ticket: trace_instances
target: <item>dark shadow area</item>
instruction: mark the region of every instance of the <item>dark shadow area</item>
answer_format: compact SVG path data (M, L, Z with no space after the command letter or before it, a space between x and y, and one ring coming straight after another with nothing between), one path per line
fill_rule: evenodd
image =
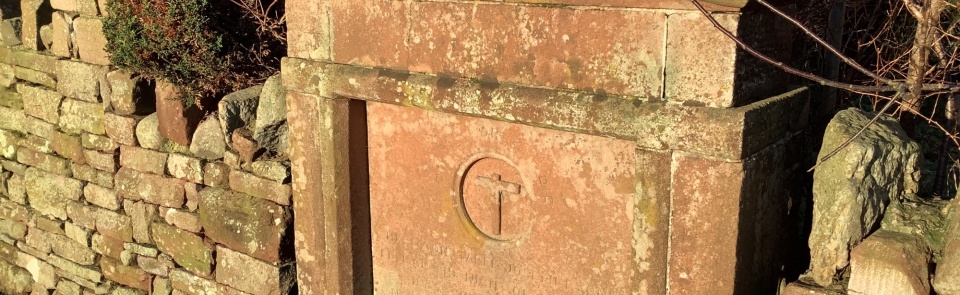
M367 118L366 109L366 102L361 100L349 100L349 140L348 144L351 198L350 202L351 218L351 233L353 257L354 294L373 294L373 270L370 195Z

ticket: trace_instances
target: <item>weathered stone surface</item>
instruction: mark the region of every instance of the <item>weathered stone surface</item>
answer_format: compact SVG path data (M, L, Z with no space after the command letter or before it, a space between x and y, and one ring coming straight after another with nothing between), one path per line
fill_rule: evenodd
M0 160L0 165L2 165L2 168L8 171L10 171L17 175L24 175L28 166L13 161L5 160Z
M55 238L51 243L53 253L73 262L82 265L89 266L94 264L96 256L96 253L89 248L74 241L64 236L58 235L50 235Z
M25 238L26 246L28 246L35 249L37 253L32 254L45 259L47 255L52 251L52 243L55 239L55 234L50 233L39 229L34 227L28 229L28 233ZM23 246L22 244L19 246Z
M71 221L79 225L89 229L96 229L96 223L98 216L98 209L92 206L87 206L78 202L72 202L67 204L67 214Z
M13 133L9 131L0 129L0 157L10 159L14 159L16 156L16 151L19 145L20 137L18 134ZM0 118L0 122L4 121ZM0 115L2 115L1 111Z
M14 69L15 76L19 79L23 80L48 87L53 88L57 87L57 80L55 76L49 73L43 72L28 68L20 67L19 66Z
M217 246L217 267L216 278L217 282L227 285L252 294L259 294L282 295L288 293L296 281L294 269L291 265L278 267L224 247Z
M51 233L59 235L65 235L65 232L63 228L63 222L37 215L35 215L31 225L41 230Z
M77 12L79 9L78 0L50 0L50 5L55 9L59 10Z
M104 136L91 134L87 133L83 133L80 137L83 148L95 150L108 153L112 153L116 151L120 146L119 144L108 137Z
M199 190L201 185L195 183L189 182L184 182L184 188L186 200L187 200L185 205L190 212L194 212L198 209L199 203Z
M290 168L284 162L268 161L257 161L255 162L249 163L242 165L243 169L260 177L280 182L285 182L289 177Z
M231 189L283 205L290 205L291 190L290 185L280 183L270 180L261 178L242 171L234 170L230 172L229 180Z
M214 160L222 158L226 150L226 145L218 116L215 114L208 117L200 123L193 137L193 140L190 146L190 152L198 157L210 160Z
M239 193L216 188L207 188L200 192L201 199L199 209L201 221L206 235L212 239L233 249L240 251L269 262L275 263L287 261L293 257L286 245L292 242L292 238L287 231L291 225L292 216L288 209L267 201Z
M24 177L24 181L27 193L30 199L31 206L43 214L55 217L62 220L67 218L66 206L69 201L78 201L82 193L82 189L83 185L80 181L49 173L33 168L28 168Z
M201 231L202 227L199 215L171 208L165 210L164 220L168 223L175 226L178 228L194 233L198 233Z
M178 269L170 271L170 279L175 295L179 291L184 292L180 294L201 295L217 295L221 294L219 288L215 282L196 276L188 272Z
M118 168L118 155L112 152L110 153L103 153L91 150L84 150L84 154L87 164L94 168L99 170L104 171L111 173L116 172Z
M98 0L77 0L78 11L81 15L86 16L94 17L98 16L98 2L106 2L106 0L96 1Z
M0 90L0 106L16 109L23 109L23 101L22 97L19 93L12 91ZM3 81L0 79L0 88L3 84ZM5 70L0 65L0 71ZM1 75L0 78L3 79Z
M73 18L60 11L58 11L53 13L52 18L52 45L50 48L50 52L55 55L62 57L71 57L73 49L73 44L71 38L71 29L73 25Z
M65 234L67 238L76 242L85 247L89 247L90 243L91 231L75 224L69 222L64 224L64 228Z
M166 276L169 274L169 269L157 258L150 257L144 256L137 256L137 265L142 269L147 272L155 275Z
M0 63L0 88L7 88L13 86L17 80L16 79L14 67L15 66L11 65ZM9 107L9 105L3 105Z
M59 121L59 111L61 102L64 98L59 93L38 87L30 86L23 84L17 84L17 91L28 99L24 101L24 110L26 114L43 120L50 123L57 124Z
M106 129L107 136L118 143L124 145L128 145L132 146L137 145L136 129L138 125L138 119L131 117L127 117L116 115L112 113L106 113L104 119L104 125Z
M205 276L210 274L212 270L213 258L213 246L205 242L198 236L171 226L161 223L155 223L152 227L153 237L159 249L164 253L171 255L177 263L185 269L200 275ZM173 279L175 271L170 274Z
M49 48L52 46L53 38L53 33L51 25L47 24L49 25L45 25L41 26L39 33L40 33L40 37L42 44L44 48Z
M224 154L223 163L227 165L229 167L233 169L241 169L241 162L240 157L236 152L229 150L227 150Z
M223 138L227 141L227 146L232 146L232 134L235 129L241 128L250 124L256 119L258 103L262 88L262 86L255 86L232 93L224 97L218 104L218 114L223 134Z
M930 253L926 246L916 238L904 234L881 230L874 233L852 249L850 256L850 265L851 271L848 289L851 294L858 294L925 295L930 294L930 287L928 269Z
M160 149L167 140L159 132L159 127L158 115L155 113L145 117L137 124L136 131L136 136L139 143L142 147L152 149Z
M955 197L946 208L949 213L944 225L945 244L941 253L942 257L936 267L935 276L932 281L933 287L937 294L949 295L954 294L960 294L960 198Z
M110 258L104 258L100 260L100 266L104 276L106 278L124 285L150 292L153 276L146 272L138 268L124 265L120 263L120 261Z
M11 47L16 46L22 44L21 40L22 34L22 29L23 23L21 18L17 17L16 18L4 19L0 22L0 42L5 46Z
M5 219L0 219L0 234L4 234L16 240L24 240L27 234L28 229L26 224L17 221Z
M22 21L22 42L25 48L37 51L44 49L41 43L39 32L40 27L46 24L42 22L44 16L52 14L52 12L49 5L44 5L46 1L34 0L20 0L21 6L20 10Z
M27 116L25 122L25 127L28 133L35 135L42 138L52 140L53 138L53 134L57 132L58 128L56 125L31 116Z
M143 115L153 113L156 105L153 84L149 81L139 76L135 76L128 72L123 70L112 71L106 76L110 84L110 100L115 112L120 115Z
M808 275L820 286L830 285L837 270L848 266L850 248L861 241L876 224L890 201L913 197L919 186L919 171L917 164L919 145L911 140L892 117L882 117L847 147L819 166L814 173L814 206L812 230L809 240L811 246L811 267ZM855 109L848 109L838 113L827 127L822 147L818 158L822 158L859 130L873 116Z
M132 146L121 146L120 151L120 163L122 167L129 168L140 172L157 174L160 175L164 174L167 160L168 154Z
M17 260L17 265L27 270L30 274L34 282L47 289L51 289L55 288L57 280L56 271L53 266L33 256L23 253L18 253Z
M89 63L101 65L110 65L109 55L106 53L105 48L107 41L103 33L103 24L100 19L96 18L79 17L74 22L74 27L76 34L77 42L76 44L79 49L79 55L81 60Z
M31 274L26 270L6 261L0 260L0 278L4 278L0 282L0 293L9 294L25 294L31 291L33 282Z
M96 209L96 230L105 236L120 240L127 242L133 241L133 224L132 219L130 216L107 210L100 209Z
M171 295L173 288L171 284L170 279L163 277L157 277L154 278L152 294L157 295Z
M254 139L250 130L246 128L240 128L233 131L232 136L232 146L239 156L241 163L248 163L259 157L264 151L262 146Z
M91 242L91 248L98 253L105 256L114 258L119 259L121 254L124 250L124 241L101 235L97 234L92 237Z
M0 129L5 129L25 133L24 127L26 116L23 110L0 107Z
M105 188L113 189L113 181L114 177L113 173L96 169L90 166L73 163L71 166L72 173L74 178L88 182L88 186L93 185L101 186ZM85 190L85 196L87 193Z
M51 141L52 145L52 150L61 156L72 161L74 165L79 164L85 164L86 159L80 137L78 136L73 136L68 134L54 131Z
M122 196L134 200L143 200L147 202L173 208L180 208L184 203L184 188L182 180L151 174L142 173L126 168L121 168L117 174L115 180L115 186Z
M51 154L53 153L51 141L41 137L32 135L28 135L19 142L22 148L29 149L33 151L45 154Z
M158 215L157 208L155 205L140 202L136 202L128 200L124 200L124 209L127 215L132 217L133 236L136 241L142 243L152 243L152 240L150 236L150 227L154 220L156 220Z
M200 159L190 157L178 154L170 154L167 161L167 170L169 174L175 177L196 183L202 183L203 178L202 163Z
M105 128L103 122L105 113L102 104L85 102L71 99L65 99L61 109L61 115L59 123L60 128L67 133L78 134L82 131L100 135L105 134Z
M70 163L65 159L38 151L31 148L22 147L18 150L17 161L23 164L35 167L51 173L69 176L72 172L69 168Z
M56 289L53 294L60 295L81 295L82 287L78 284L72 281L68 280L61 280L57 285Z
M60 257L56 255L49 255L47 259L48 263L60 269L69 274L94 282L100 282L102 278L102 275L99 271L82 266Z
M286 125L286 95L282 83L280 75L276 75L269 78L264 85L259 100L256 117L255 124L252 128L253 134L253 138L265 148L280 155L286 155L289 147L288 128Z
M56 73L58 80L57 91L70 98L74 98L88 102L100 102L100 83L104 80L108 68L103 66L93 65L71 60L62 60L57 64Z
M168 83L158 81L155 88L156 98L156 107L159 125L158 129L161 135L166 138L183 146L189 146L194 132L203 116L204 112L195 104L186 108L179 98L179 91L172 85Z

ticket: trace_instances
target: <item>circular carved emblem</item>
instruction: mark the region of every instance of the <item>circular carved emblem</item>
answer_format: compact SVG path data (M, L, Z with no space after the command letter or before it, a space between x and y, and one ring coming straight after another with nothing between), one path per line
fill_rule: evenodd
M462 173L459 189L460 203L467 218L478 230L489 238L496 240L505 241L517 239L528 230L530 225L531 207L521 175L516 167L504 160L497 157L490 156L480 158L468 165Z

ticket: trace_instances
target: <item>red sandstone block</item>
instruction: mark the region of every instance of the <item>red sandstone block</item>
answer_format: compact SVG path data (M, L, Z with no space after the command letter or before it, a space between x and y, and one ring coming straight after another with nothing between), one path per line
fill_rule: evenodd
M333 4L333 58L335 62L374 67L394 68L423 72L482 78L488 80L558 88L601 89L608 92L646 97L659 97L661 93L665 14L653 11L593 10L577 10L565 8L452 2L413 2L404 15L405 4L352 2ZM403 30L370 28L374 23L390 23L389 29L410 25L409 31L404 34ZM370 9L375 13L360 13Z
M733 294L737 260L738 217L743 175L743 164L705 159L692 156L674 154L673 159L672 206L670 248L670 266L669 289L679 294Z
M409 2L401 1L368 0L364 1L334 1L330 4L333 27L332 32L334 43L332 47L333 53L332 59L336 62L341 63L392 68L405 68L409 61L406 40L406 32L405 28L409 27Z
M132 287L146 291L150 291L150 288L153 276L139 268L123 265L120 261L109 258L104 258L100 260L100 266L104 276L106 278L124 285Z

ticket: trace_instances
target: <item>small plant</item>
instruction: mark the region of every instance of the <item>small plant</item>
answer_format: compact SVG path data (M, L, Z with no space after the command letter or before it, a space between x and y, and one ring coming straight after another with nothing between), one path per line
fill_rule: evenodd
M187 105L198 103L201 107L225 94L262 82L278 69L279 59L286 52L285 35L283 24L283 3L277 4L275 0L266 8L258 3L262 0L251 0L240 2L262 9L254 10L241 6L230 0L115 0L108 3L108 15L104 21L104 32L108 41L107 50L111 55L111 62L118 67L156 79L164 79L181 88L182 99ZM273 27L262 28L265 23Z

